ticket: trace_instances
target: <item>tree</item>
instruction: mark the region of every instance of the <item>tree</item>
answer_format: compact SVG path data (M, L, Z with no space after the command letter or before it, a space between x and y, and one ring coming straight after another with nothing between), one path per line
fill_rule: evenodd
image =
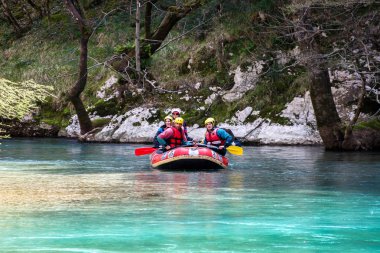
M80 41L80 51L79 70L79 74L78 79L74 85L71 88L69 92L69 98L73 105L77 113L80 126L81 130L81 134L86 133L93 129L92 123L81 99L80 96L86 86L88 74L87 66L88 64L88 42L90 38L92 30L91 26L85 16L85 14L82 4L77 0L65 0L66 5L69 11L78 25L81 34Z
M182 3L179 3L182 1L177 1L177 5L173 5L165 8L166 13L156 30L152 35L150 35L151 13L151 7L146 6L147 10L145 14L145 21L149 20L145 25L145 31L149 31L148 38L139 46L140 56L141 59L148 59L151 55L157 51L172 29L180 20L188 15L192 11L196 9L202 5L203 0L189 0ZM112 67L120 73L124 73L131 69L130 68L129 60L135 57L136 49L131 50L127 49L121 53L120 57L114 57L109 62ZM147 5L148 4L152 4L158 1L148 1Z
M378 147L379 143L369 144L367 134L353 133L353 127L358 121L366 94L365 89L374 85L379 75L379 70L374 59L375 55L369 52L369 47L379 45L378 32L379 32L378 23L380 19L378 12L378 6L370 1L366 3L362 1L348 3L337 1L330 3L321 3L317 1L310 1L305 4L296 5L296 14L290 22L294 30L293 34L301 50L301 61L307 69L310 75L310 94L316 117L318 129L327 150L353 150L373 148ZM361 87L354 116L349 122L343 122L339 116L336 108L331 89L331 84L328 70L332 65L334 69L341 67L348 70L351 65L351 71L360 77ZM325 23L326 19L331 23ZM373 11L368 9L372 7Z

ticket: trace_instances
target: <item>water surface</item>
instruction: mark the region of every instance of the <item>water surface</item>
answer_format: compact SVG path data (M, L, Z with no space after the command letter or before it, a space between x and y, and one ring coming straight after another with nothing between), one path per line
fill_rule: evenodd
M244 147L245 152L243 157L229 155L231 165L229 169L215 172L172 172L153 170L149 167L148 156L134 157L134 149L142 145L112 144L82 144L72 140L48 139L13 139L4 141L0 147L0 252L285 252L380 252L380 153L345 153L325 152L322 147Z

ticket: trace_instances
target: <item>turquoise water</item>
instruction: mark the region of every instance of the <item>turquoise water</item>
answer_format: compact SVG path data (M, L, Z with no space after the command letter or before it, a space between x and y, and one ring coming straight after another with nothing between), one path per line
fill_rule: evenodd
M71 140L47 139L15 139L3 141L0 148L0 252L320 252L380 252L380 153L342 153L326 152L320 147L245 147L244 157L229 156L231 164L230 169L216 172L167 172L149 169L148 156L134 157L133 150L142 145L110 144L81 144Z

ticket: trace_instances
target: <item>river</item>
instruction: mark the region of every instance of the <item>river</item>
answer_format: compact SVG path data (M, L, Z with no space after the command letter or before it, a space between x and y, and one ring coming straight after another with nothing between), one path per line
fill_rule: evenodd
M144 145L118 144L86 144L64 139L3 139L0 149L0 252L256 252L380 252L380 152L345 153L327 152L321 147L274 147L270 146L244 147L244 155L240 157L229 154L230 166L227 170L208 172L173 172L154 170L149 167L148 156L134 156L134 149Z

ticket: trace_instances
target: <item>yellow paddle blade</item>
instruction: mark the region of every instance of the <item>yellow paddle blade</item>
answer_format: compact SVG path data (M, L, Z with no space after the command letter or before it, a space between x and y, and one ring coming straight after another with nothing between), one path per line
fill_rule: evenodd
M229 151L231 154L238 155L243 155L243 148L238 146L230 146L226 148L228 152Z

